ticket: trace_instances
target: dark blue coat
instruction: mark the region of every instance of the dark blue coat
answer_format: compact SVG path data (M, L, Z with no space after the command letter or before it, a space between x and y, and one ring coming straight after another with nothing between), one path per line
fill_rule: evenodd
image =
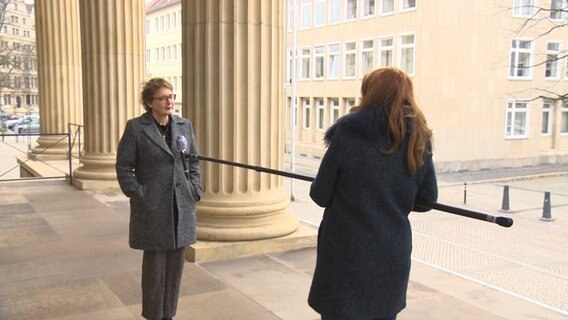
M310 196L319 205L326 208L319 230L316 268L308 300L311 307L321 314L337 319L363 320L396 315L406 306L406 294L410 270L412 245L411 228L408 218L410 211L428 211L413 204L418 199L437 201L437 182L431 154L424 156L425 164L413 176L408 172L406 164L406 153L403 147L390 156L380 153L388 147L386 116L381 108L368 108L346 115L327 131L325 138L329 145L316 177L311 186Z
M177 137L184 136L188 142L186 153L198 154L196 142L190 120L173 115L170 120L170 125L172 141L170 149L161 135L150 112L146 112L141 116L128 121L117 150L116 167L117 179L124 194L130 198L130 216L129 243L132 248L146 250L170 250L183 247L196 242L196 202L200 199L202 192L200 181L200 170L198 162L189 163L185 158L189 171L190 180L186 179L180 151L176 142ZM174 229L174 206L177 206L178 214L177 233Z

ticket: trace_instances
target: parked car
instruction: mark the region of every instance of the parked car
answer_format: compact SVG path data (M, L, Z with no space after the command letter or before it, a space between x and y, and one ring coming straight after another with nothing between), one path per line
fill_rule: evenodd
M15 128L16 126L20 126L30 120L27 120L31 118L36 118L37 120L37 116L31 116L27 115L20 118L6 120L5 122L6 126L9 130L11 130L16 133L18 132ZM39 123L39 118L38 121Z
M39 118L35 117L27 117L29 118L24 118L24 120L14 125L13 130L16 133L39 133L40 123Z

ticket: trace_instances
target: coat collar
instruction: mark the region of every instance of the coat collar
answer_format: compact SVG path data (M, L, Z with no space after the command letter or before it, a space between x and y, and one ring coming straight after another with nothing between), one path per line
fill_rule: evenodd
M161 135L153 117L150 111L146 111L140 118L143 125L143 131L153 143L157 145L161 149L172 156L173 156L172 152L166 143ZM176 125L172 122L170 125L171 134L172 138L172 149L176 148L174 139L178 136ZM169 119L172 121L172 118Z

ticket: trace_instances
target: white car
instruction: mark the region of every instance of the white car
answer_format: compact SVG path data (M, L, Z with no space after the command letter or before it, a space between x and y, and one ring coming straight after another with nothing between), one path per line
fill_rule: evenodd
M20 134L21 133L39 133L40 122L38 117L30 117L26 118L21 118L24 119L20 122L16 124L12 127L13 132Z

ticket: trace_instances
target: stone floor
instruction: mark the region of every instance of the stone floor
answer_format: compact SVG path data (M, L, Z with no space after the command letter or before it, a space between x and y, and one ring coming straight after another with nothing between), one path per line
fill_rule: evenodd
M517 180L511 190L511 212L503 213L516 219L513 228L507 229L438 212L425 215L412 215L415 242L407 308L400 313L399 320L533 319L568 320L568 265L567 261L568 221L568 179ZM128 217L127 199L117 190L95 191L79 191L61 179L25 181L0 181L0 319L74 319L78 320L115 319L141 319L140 267L142 253L127 246ZM186 263L176 319L213 320L259 320L266 319L311 320L320 317L305 303L315 263L315 249L302 249L229 260L199 263ZM499 208L503 183L499 182L468 184L468 207L494 212ZM322 211L306 197L307 184L296 183L296 201L289 206L307 226L316 228ZM440 177L440 201L458 205L462 197L463 181L481 180L479 176L453 174ZM16 156L24 154L31 141L23 141L9 146L0 142L0 168L14 169ZM542 203L542 194L531 192L544 186L553 188L553 223L539 222L540 208L533 203ZM509 173L483 172L483 180ZM538 173L536 169L530 168L517 174L525 176ZM17 177L18 170L12 170L0 179ZM313 168L305 165L303 173L313 175Z

